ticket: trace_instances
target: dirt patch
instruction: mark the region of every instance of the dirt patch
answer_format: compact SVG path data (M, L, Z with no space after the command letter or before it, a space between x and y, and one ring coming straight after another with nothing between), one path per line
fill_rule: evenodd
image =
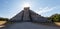
M0 21L0 28L6 26L4 24L8 21Z
M58 26L60 26L60 22L53 22Z

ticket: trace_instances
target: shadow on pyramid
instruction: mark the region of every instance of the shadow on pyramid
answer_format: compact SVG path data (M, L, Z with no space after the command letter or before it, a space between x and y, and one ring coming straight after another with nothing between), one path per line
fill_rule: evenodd
M23 10L15 16L14 17L10 19L10 21L15 22L35 22L33 21L38 22L47 22L49 20L47 18L43 17L40 15L36 13L31 10L30 11L30 7L24 7L24 10Z

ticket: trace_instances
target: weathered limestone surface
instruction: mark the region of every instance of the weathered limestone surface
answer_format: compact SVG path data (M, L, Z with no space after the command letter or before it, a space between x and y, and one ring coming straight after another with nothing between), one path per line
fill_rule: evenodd
M35 21L40 22L44 22L48 21L48 19L34 12L30 10L32 20Z
M29 8L24 8L24 10L23 21L29 21L30 19L29 12Z
M31 10L30 11L30 7L25 7L24 10L23 10L15 16L12 18L11 17L11 21L35 21L40 22L44 22L48 21L48 19L43 17L40 15L36 13Z
M22 21L23 17L23 12L25 11L21 11L21 12L17 14L17 15L10 19L10 21Z

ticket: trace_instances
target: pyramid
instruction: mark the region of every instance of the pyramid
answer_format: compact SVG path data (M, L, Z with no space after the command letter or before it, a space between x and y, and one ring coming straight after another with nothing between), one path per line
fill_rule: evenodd
M36 21L37 22L44 22L48 21L48 19L44 17L43 17L40 15L31 10L30 11L30 7L24 7L24 10L23 10L16 15L12 18L11 17L10 21L15 22L22 22L27 21L32 22Z

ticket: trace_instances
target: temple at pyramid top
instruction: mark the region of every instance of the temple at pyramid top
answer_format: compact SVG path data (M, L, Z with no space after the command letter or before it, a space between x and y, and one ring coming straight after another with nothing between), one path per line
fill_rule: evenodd
M24 7L24 10L29 10L31 8L29 7Z
M10 19L10 21L15 22L29 22L27 21L32 22L34 21L39 22L44 22L48 21L48 19L44 17L43 17L40 15L31 10L30 11L30 7L24 7L24 10L23 10Z

